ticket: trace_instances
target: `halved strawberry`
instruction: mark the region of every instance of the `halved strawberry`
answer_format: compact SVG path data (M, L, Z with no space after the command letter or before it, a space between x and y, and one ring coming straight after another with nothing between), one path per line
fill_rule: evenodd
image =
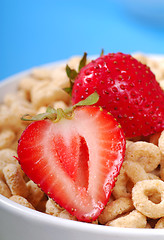
M125 136L129 138L143 135L145 136L164 130L164 93L156 80L154 75L148 67L138 61L129 54L117 53L109 53L94 60L82 68L73 81L74 84L72 92L72 102L74 104L85 98L96 90L100 97L100 98L96 105L100 106L113 114L113 115L121 125L125 133Z
M122 130L114 118L108 113L97 107L87 106L83 106L75 109L71 118L62 117L59 121L55 122L48 119L32 122L23 133L19 141L18 148L18 160L27 176L40 186L45 193L72 214L76 216L78 220L90 222L96 219L102 211L104 207L107 203L121 166L123 161L125 146L125 138Z

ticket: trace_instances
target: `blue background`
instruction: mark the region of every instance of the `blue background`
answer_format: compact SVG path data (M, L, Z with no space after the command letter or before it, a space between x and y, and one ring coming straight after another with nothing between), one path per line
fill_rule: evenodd
M85 50L89 55L100 54L102 47L106 53L119 51L129 53L138 51L148 53L157 53L164 54L164 25L162 21L156 21L152 18L150 19L128 9L124 1L104 0L97 1L81 0L24 0L0 0L0 79L29 68L39 65L67 58L73 55L82 54ZM142 10L147 11L147 10L142 7Z

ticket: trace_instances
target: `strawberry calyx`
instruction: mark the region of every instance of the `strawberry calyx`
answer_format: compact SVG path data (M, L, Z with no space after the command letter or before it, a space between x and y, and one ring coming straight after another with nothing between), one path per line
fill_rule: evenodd
M79 102L70 107L69 107L64 110L61 108L55 109L50 106L48 106L45 113L41 113L34 116L30 116L29 114L22 115L24 116L21 118L21 120L26 121L37 121L41 120L48 119L54 122L59 122L62 118L71 119L72 119L73 114L74 110L76 107L85 106L93 105L98 102L99 98L99 96L97 92L92 93L94 94L89 95L86 99L82 100Z
M80 61L79 63L78 70L77 72L75 69L71 69L68 65L67 63L66 68L66 73L69 79L70 83L70 87L66 88L63 89L71 96L72 94L72 89L76 78L81 69L81 68L85 66L87 61L87 54L88 53L84 52L83 56Z
M71 97L72 95L72 91L75 81L75 80L81 69L85 66L86 66L87 62L87 54L88 53L84 52L83 56L80 61L79 63L78 70L77 72L75 69L71 69L67 63L65 70L70 82L70 87L66 88L64 88L64 92L65 90ZM105 55L104 54L104 49L102 49L100 55L101 56Z

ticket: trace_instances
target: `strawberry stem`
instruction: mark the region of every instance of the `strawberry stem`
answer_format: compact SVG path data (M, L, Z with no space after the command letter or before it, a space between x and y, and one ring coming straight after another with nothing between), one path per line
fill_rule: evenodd
M64 110L60 108L58 109L57 110L49 106L46 111L45 113L42 113L35 116L31 116L27 114L22 117L21 120L26 121L37 121L47 119L49 119L55 122L57 122L61 120L62 118L71 119L72 119L72 115L75 108L77 107L90 105L94 105L99 100L99 96L97 92L94 92L94 93L90 95L85 99L70 107Z
M72 119L72 112L68 112L68 113L63 110L64 109L59 108L58 110L57 108L57 116L55 120L54 121L55 123L60 121L62 118L71 119Z

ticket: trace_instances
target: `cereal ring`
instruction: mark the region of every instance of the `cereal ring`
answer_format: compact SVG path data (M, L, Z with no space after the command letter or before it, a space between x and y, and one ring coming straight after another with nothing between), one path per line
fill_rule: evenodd
M18 195L13 195L13 196L9 198L11 200L23 206L33 209L35 209L32 205L32 204L27 201L28 200L23 197Z
M14 141L10 146L10 149L17 151L19 138L20 138L22 134L25 129L26 125L30 124L29 123L28 121L23 121L25 122L20 125L19 124L19 128L16 132L16 137ZM14 155L15 156L18 154Z
M154 144L141 141L139 141L130 145L127 149L125 153L125 160L134 161L139 162L146 172L150 172L157 168L158 164L159 165L161 158L161 154L159 148L155 145Z
M148 173L148 175L151 174L156 175L156 177L160 178L160 167L161 169L160 164L157 168L152 171L153 172ZM162 154L161 157L162 159Z
M20 118L24 115L28 113L30 115L35 115L36 113L36 112L31 103L26 100L17 101L19 100L15 101L11 104L10 109L10 110L13 114L17 114L15 115ZM27 124L29 123L23 122L21 122Z
M132 144L133 143L135 142L128 140L126 140L126 148L127 150L128 146Z
M6 165L10 163L17 164L17 160L13 157L16 156L17 156L17 155L16 151L15 151L11 149L8 148L0 150L0 179L4 179L3 173L3 169Z
M19 116L17 116L17 114L12 112L10 108L8 106L4 105L0 105L0 129L5 129L5 128L9 129L9 128L13 130L13 131L17 131L18 130L20 125L21 125L21 120Z
M127 188L127 184L129 180L129 179L125 171L124 166L124 162L123 164L119 174L116 182L112 192L113 196L117 199L121 197L131 197L131 193L129 192L128 192Z
M35 207L36 207L42 198L44 194L42 190L31 180L30 181L26 183L27 189L28 189L28 193L27 200Z
M164 90L164 79L163 79L161 81L160 79L159 85L160 83L160 87Z
M158 146L158 141L161 134L159 131L158 133L156 133L150 136L149 141L151 143L157 146Z
M16 136L14 132L12 130L8 129L4 129L0 134L0 149L2 149L6 148L10 146L14 140Z
M38 114L46 112L47 108L46 106L44 106L40 107L37 111L37 115Z
M40 108L42 106L47 106L56 101L61 100L67 103L69 102L70 98L68 94L62 89L58 87L55 86L53 82L41 81L43 82L40 82L33 87L31 93L31 99L32 103L36 109Z
M58 217L65 219L73 220L76 221L77 219L75 216L71 215L68 211L64 210L60 212L59 211Z
M6 197L9 198L11 195L11 191L10 190L3 180L0 180L0 194L1 194Z
M152 180L155 179L159 179L160 181L160 178L156 175L152 173L147 173L148 179Z
M19 168L14 164L8 164L3 170L4 175L6 182L10 189L13 195L18 195L22 196L26 198L28 195L28 190L26 184L24 180L21 172Z
M24 91L20 90L18 90L17 93L11 93L7 94L4 98L4 102L6 106L11 107L11 106L13 103L14 102L18 102L25 101L27 100L26 95L26 93Z
M164 154L162 154L160 166L160 175L162 180L164 181Z
M50 198L49 198L46 204L46 213L51 215L58 216L58 214L64 209L62 208Z
M164 182L164 132L163 130L159 138L158 143L159 148L162 154L161 161L161 162L160 165L161 163L160 174L161 178Z
M91 222L91 224L97 224L98 226L98 220L96 218L96 220Z
M147 56L139 52L140 53L137 53L133 54L133 57L136 58L136 59L144 64L147 64L148 60Z
M163 229L164 227L164 217L160 218L162 219L159 219L155 226L156 229Z
M111 220L115 219L115 218L121 214L128 212L134 209L133 203L131 199L129 198L122 197L122 198L117 199L114 201L106 205L105 209L103 211L100 215L98 219L98 220L101 224L105 224Z
M155 68L151 67L151 71L155 74L156 78L156 79L160 84L160 80L161 81L163 77L163 73L159 70L159 67L153 67Z
M124 168L128 177L129 177L134 184L138 182L139 181L140 181L144 180L149 179L149 178L143 167L139 164L141 163L130 161L125 161L124 164Z
M18 86L20 90L24 91L26 95L26 98L30 100L31 96L30 95L31 89L32 89L34 85L38 83L38 80L35 79L29 76L28 76L24 78L19 82L19 86Z
M54 69L51 74L53 85L54 83L54 86L61 88L65 88L70 86L69 80L66 73L65 68L66 67L61 66L61 67Z
M162 154L164 155L164 132L163 130L159 138L158 143L159 148Z
M41 80L47 79L51 79L51 70L47 68L42 68L44 67L40 68L34 68L31 73L31 76L36 79Z
M163 181L154 179L155 180L144 180L136 183L132 190L132 197L133 203L136 209L146 216L150 218L156 219L164 216L164 183ZM161 196L161 200L159 204L158 202L157 204L151 201L150 198L152 195L156 195L158 196L159 192Z
M126 215L113 220L114 221L110 221L105 225L110 226L116 227L133 228L145 228L147 223L146 218L147 217L143 215L143 214L136 210L133 210L133 211Z
M53 107L56 109L60 108L65 109L67 108L67 104L66 106L65 102L61 101L56 101L55 103L54 101Z

